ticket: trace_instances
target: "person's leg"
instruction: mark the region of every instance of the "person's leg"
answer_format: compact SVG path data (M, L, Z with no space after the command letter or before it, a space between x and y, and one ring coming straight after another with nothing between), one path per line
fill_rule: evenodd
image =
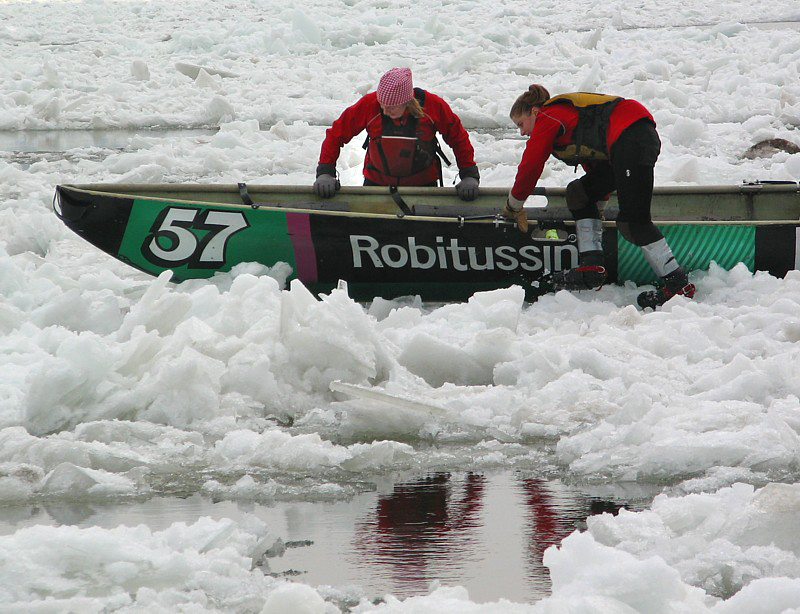
M663 235L653 223L651 216L651 206L654 178L654 166L660 151L660 141L654 126L649 121L640 121L625 130L620 136L612 151L612 165L617 188L617 197L619 204L618 229L625 239L639 247L651 268L664 282L664 287L656 291L640 294L638 301L641 307L654 307L661 304L676 294L681 294L691 297L694 293L694 286L688 282L688 277L675 258Z
M582 289L599 288L604 284L606 277L602 239L603 230L601 217L597 202L614 189L614 180L613 171L609 163L603 162L597 164L584 176L569 183L566 189L566 201L576 225L576 233L579 256L578 266L572 269L556 272L551 276L554 286L560 289Z
M595 186L599 184L613 186L613 176L611 166L605 162L601 167L594 169L586 175L569 183L566 189L566 199L567 205L576 223L576 234L579 254L583 256L589 252L602 252L602 223L599 210L596 204L598 198L591 196L590 192L595 194Z

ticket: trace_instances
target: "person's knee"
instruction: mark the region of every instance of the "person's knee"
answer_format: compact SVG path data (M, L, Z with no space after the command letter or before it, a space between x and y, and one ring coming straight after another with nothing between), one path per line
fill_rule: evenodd
M652 222L617 222L617 229L626 240L638 246L648 245L663 238L662 234Z
M587 193L580 179L575 179L568 184L566 188L566 202L569 209L573 212L585 208L591 204Z
M575 219L592 218L599 218L599 211L594 201L589 197L581 180L577 179L568 184L566 190L566 202L569 209Z

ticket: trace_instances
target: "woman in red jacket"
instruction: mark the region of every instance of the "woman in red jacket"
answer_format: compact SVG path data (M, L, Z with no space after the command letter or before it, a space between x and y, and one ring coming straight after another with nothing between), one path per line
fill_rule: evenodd
M365 178L364 185L406 186L434 186L440 184L442 179L440 155L445 161L435 134L440 133L455 155L461 180L455 187L461 200L472 200L478 195L479 173L474 160L474 150L460 120L442 98L413 86L411 70L407 68L392 68L381 77L377 91L368 94L346 109L327 131L321 150L314 190L317 195L324 198L332 197L338 187L335 166L342 146L362 131L367 130L366 153L363 172Z
M630 242L640 247L647 262L663 281L663 287L639 295L638 302L641 307L655 308L677 294L692 298L696 290L677 261L662 234L652 222L651 209L655 165L661 146L652 115L636 100L590 93L573 93L552 97L542 85L534 84L513 103L509 116L523 135L529 137L504 213L517 221L521 229L528 226L522 205L534 189L550 154L572 166L582 165L587 173L568 184L566 192L567 204L576 223L579 262L577 268L554 273L552 281L556 288L571 289L598 288L605 282L606 274L603 258L601 215L597 205L611 192L616 191L619 205L617 229Z

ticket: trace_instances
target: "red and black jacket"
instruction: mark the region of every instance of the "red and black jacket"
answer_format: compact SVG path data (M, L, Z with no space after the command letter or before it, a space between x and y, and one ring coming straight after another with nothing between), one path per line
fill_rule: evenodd
M645 107L635 100L622 98L599 96L597 102L604 107L600 112L592 116L581 111L582 97L588 96L580 93L558 96L544 103L536 118L533 130L527 142L510 195L516 200L523 201L532 193L541 175L547 160L551 154L569 164L590 164L595 160L607 159L615 142L626 128L643 118L655 124L653 117ZM583 155L586 145L591 145L595 152Z
M327 131L321 149L319 164L323 172L334 174L341 147L362 131L367 130L366 153L363 172L365 179L379 185L429 185L441 180L441 163L437 154L439 150L436 134L440 134L453 151L462 177L471 176L478 178L478 171L474 159L474 150L460 120L442 98L415 87L415 96L423 108L424 116L417 118L407 112L396 121L383 114L375 92L371 92L346 109Z

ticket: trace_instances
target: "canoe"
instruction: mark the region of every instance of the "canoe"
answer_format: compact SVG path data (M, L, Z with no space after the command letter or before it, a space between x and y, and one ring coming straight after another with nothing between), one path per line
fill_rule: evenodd
M282 261L292 267L292 275L315 293L328 292L343 281L355 300L418 295L425 301L465 300L475 292L522 284L530 301L540 292L537 281L545 272L575 267L578 255L574 228L562 188L538 188L526 205L531 230L525 235L499 214L507 198L507 188L482 188L479 198L469 203L459 201L452 188L343 187L332 199L317 198L309 186L185 184L93 184L56 186L53 210L68 227L97 248L152 276L170 270L175 282L213 276L243 262L258 262L271 268ZM689 270L705 270L714 262L727 270L742 262L752 271L766 271L779 277L800 266L800 182L752 182L731 186L655 187L652 205L653 218L666 237L678 260ZM603 242L610 282L654 283L656 279L638 249L623 239L616 229L617 205L613 195L605 210Z

